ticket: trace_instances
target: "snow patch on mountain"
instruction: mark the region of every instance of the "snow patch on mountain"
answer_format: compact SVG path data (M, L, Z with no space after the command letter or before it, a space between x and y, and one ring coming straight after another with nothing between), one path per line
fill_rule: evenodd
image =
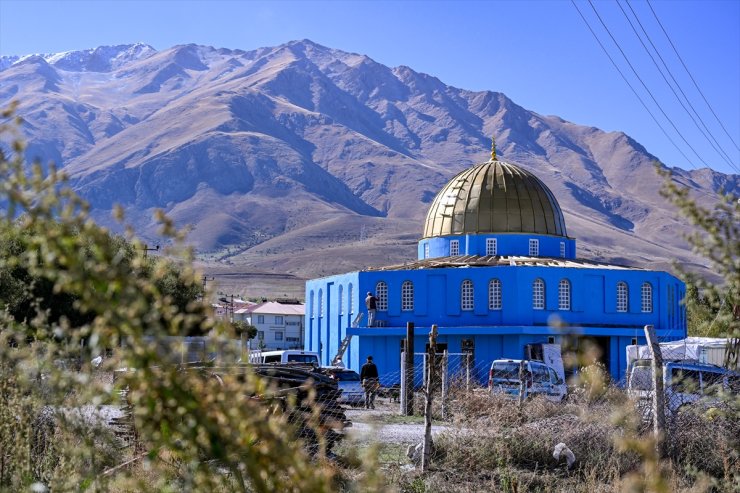
M101 46L96 48L84 50L76 50L46 54L35 54L20 56L0 56L0 72L14 65L35 57L41 57L48 63L58 69L67 71L88 72L107 72L115 70L131 62L145 59L157 53L156 49L146 43L136 42L138 43L112 46Z

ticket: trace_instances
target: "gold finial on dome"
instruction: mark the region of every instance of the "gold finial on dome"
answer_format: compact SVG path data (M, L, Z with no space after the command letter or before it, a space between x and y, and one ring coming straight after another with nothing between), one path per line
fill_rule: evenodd
M495 161L497 160L496 149L495 138L496 137L492 136L492 144L491 157L491 161Z

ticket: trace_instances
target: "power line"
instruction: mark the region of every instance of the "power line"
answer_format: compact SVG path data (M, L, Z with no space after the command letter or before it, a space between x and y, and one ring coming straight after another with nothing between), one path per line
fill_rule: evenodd
M676 79L671 72L657 48L650 38L637 15L637 14L627 0L627 4L643 32L653 49L660 59L671 78L683 95L686 101L694 112L693 116L671 84L653 55L650 51L640 35L640 34L620 2L616 0L617 5L619 8L643 47L657 69L663 79L668 86L678 102L694 124L710 145L728 165L736 171L740 170L731 160L729 156L714 136L696 111L684 92ZM694 115L700 120L706 132L699 126Z
M697 168L670 136L641 97L616 63L595 32L585 17L576 4L575 0L571 0L571 2L590 31L599 45L622 78L662 132L669 141L694 169L698 169Z
M630 4L629 0L625 0L637 23L663 65L663 66L673 82L693 112L693 116L666 77L661 68L646 45L626 12L619 1L617 0L617 4L630 25L630 26L645 50L648 54L664 80L671 90L678 101L689 116L700 132L708 141L713 148L728 165L736 171L740 172L740 168L732 162L731 158L718 141L699 114L681 87L655 45L640 20L637 14ZM704 130L699 125L696 121L697 117Z
M739 151L740 148L725 127L710 104L683 60L661 22L652 6L649 0L646 1L655 18L681 63L694 84L696 88L725 133Z
M640 82L660 111L668 121L675 131L684 142L693 152L696 156L706 167L711 168L709 165L694 148L683 135L672 120L666 113L658 101L637 72L636 70L607 26L593 4L592 0L587 0L602 25L622 55L635 76Z

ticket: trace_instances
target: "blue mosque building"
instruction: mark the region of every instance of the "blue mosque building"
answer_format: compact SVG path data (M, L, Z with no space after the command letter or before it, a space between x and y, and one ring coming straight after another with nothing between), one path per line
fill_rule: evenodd
M368 355L372 355L382 374L399 376L402 342L408 321L415 324L415 350L423 353L431 325L438 325L438 348L453 353L471 353L479 380L485 380L491 361L502 358L524 359L527 344L556 343L575 353L587 345L598 348L598 360L605 365L614 380L621 380L626 370L626 345L645 343L643 326L653 324L660 341L680 340L686 336L686 311L681 301L685 294L685 283L665 272L594 262L576 257L576 240L568 236L561 208L549 188L531 173L515 165L497 159L495 149L490 160L467 169L453 177L435 197L429 209L418 246L418 260L399 265L373 268L307 281L306 286L305 350L319 352L321 365L330 365L345 337L349 343L343 361L347 367L358 370ZM366 326L367 316L364 299L369 291L378 298L375 328ZM359 324L353 322L363 313Z

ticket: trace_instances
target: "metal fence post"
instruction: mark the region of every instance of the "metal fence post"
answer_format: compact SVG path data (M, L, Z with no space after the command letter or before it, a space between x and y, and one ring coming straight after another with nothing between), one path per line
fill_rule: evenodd
M400 366L401 370L400 375L401 375L400 382L400 407L399 412L402 416L406 414L407 404L407 390L406 367L406 351L401 351L401 359Z
M425 386L427 382L429 373L428 364L428 353L423 353L422 358L422 386Z
M427 471L429 467L431 458L433 445L432 434L432 413L433 395L435 380L435 359L437 347L436 341L437 335L437 325L432 325L429 337L429 348L427 352L429 358L424 358L429 365L428 373L426 383L425 396L426 398L424 414L425 418L425 432L423 444L421 467L421 472Z
M466 392L470 392L470 353L466 353L465 355L466 361Z
M443 419L447 419L447 401L449 385L448 376L448 358L449 356L447 350L443 350L442 371L442 391L441 410Z
M653 325L645 325L644 330L651 356L652 363L653 383L653 414L654 436L656 444L656 451L659 458L663 458L663 437L665 430L665 416L664 405L665 395L663 381L663 362L661 349L655 333Z
M407 328L405 354L405 372L402 377L405 379L406 393L406 405L403 414L409 416L413 415L414 405L414 322L407 322Z

